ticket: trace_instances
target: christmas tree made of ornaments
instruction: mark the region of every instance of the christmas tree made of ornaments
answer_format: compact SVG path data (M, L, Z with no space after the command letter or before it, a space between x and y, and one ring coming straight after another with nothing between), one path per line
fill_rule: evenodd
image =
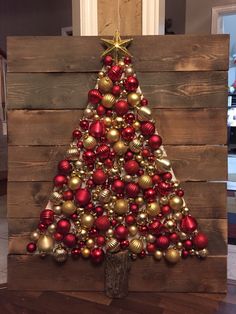
M198 225L196 220L190 213L183 198L184 192L174 175L170 162L162 145L162 138L158 135L151 110L148 105L148 101L142 94L127 47L132 39L121 40L118 30L113 39L102 39L107 48L102 56L103 68L98 74L97 85L88 92L88 103L78 127L72 133L72 141L64 159L58 163L58 172L53 181L54 187L46 207L41 211L39 224L30 236L31 241L27 246L27 251L43 257L50 255L59 263L65 262L68 257L89 259L95 264L101 263L104 259L106 253L116 253L123 250L128 250L130 255L133 260L147 256L151 256L158 261L163 259L172 264L179 262L181 258L185 259L194 256L205 258L208 253L207 249L208 241L207 236L202 232L198 231Z

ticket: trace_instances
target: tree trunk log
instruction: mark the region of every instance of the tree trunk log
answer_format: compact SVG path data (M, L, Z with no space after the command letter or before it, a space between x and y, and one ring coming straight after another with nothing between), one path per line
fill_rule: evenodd
M128 295L128 275L130 267L130 260L129 256L128 251L120 251L122 252L114 253L107 253L106 255L105 268L105 292L108 297L113 298L122 298Z

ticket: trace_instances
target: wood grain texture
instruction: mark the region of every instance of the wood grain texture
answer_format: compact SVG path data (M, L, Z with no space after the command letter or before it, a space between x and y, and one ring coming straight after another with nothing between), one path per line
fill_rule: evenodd
M207 235L209 239L209 249L210 255L218 256L227 254L227 245L226 247L227 239L227 219L198 219L199 228L197 229L204 231ZM24 218L26 219L8 219L9 229L9 254L26 254L26 246L29 241L29 237L31 232L35 230L38 224L39 219Z
M131 54L135 56L136 71L152 72L159 71L197 71L224 70L228 70L228 51L229 35L177 35L173 36L135 36L129 50ZM99 37L88 36L74 37L57 37L8 37L8 72L96 72L101 68L100 59L101 52L103 51Z
M201 218L211 219L218 218L226 218L226 183L194 182L183 182L181 185L185 192L185 198L187 205L190 209L192 215ZM8 218L38 218L42 209L46 206L51 191L53 186L52 182L9 182L8 187Z
M187 259L172 267L163 262L157 263L151 258L146 258L142 260L138 260L132 263L129 281L129 291L139 291L198 292L226 292L226 256L220 256L218 257L209 257L204 261L194 258ZM104 291L104 270L103 265L94 268L89 261L81 259L77 261L70 260L64 265L57 265L49 259L44 260L36 256L20 255L22 256L13 255L8 256L8 289L13 290L44 290L65 291L69 290L100 291ZM197 275L200 271L201 277Z
M156 122L156 127L158 131L163 138L164 145L186 145L191 144L195 145L208 144L226 144L227 131L226 126L226 109L217 108L213 110L209 109L165 109L153 110L153 117ZM7 112L9 125L8 130L8 145L66 145L70 143L72 131L79 124L79 120L82 116L84 110L11 110ZM209 123L209 121L214 121L214 123Z
M165 147L169 158L172 162L173 168L177 178L181 181L217 181L226 180L227 174L227 147L223 146L170 146L166 145ZM57 164L63 157L68 146L9 146L8 151L8 164L9 166L8 181L51 181L54 176L55 176Z
M149 105L154 108L208 108L224 108L227 101L227 87L225 83L227 79L227 72L223 71L213 71L209 72L151 72L137 73L141 88L144 95L149 101ZM94 88L96 83L97 73L8 73L8 109L75 109L84 108L87 103L87 94L89 89Z

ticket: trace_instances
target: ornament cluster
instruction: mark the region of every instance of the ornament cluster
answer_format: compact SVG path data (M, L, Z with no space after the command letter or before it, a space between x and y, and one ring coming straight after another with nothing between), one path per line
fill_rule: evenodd
M95 264L102 262L107 251L113 253L123 250L129 250L132 259L143 258L149 254L157 260L165 259L168 263L177 263L180 259L195 255L201 258L206 258L208 240L205 234L198 231L198 225L196 219L191 216L183 198L184 192L175 178L169 161L162 146L162 138L158 135L151 110L148 106L148 100L142 95L136 75L130 57L125 57L116 62L108 55L103 60L103 69L98 75L96 88L88 91L88 105L78 127L72 133L73 140L66 154L65 159L60 161L58 165L58 173L54 178L54 188L48 206L41 211L40 220L37 228L31 235L31 242L26 246L29 253L38 252L41 256L52 255L57 262L65 262L69 256L88 258Z

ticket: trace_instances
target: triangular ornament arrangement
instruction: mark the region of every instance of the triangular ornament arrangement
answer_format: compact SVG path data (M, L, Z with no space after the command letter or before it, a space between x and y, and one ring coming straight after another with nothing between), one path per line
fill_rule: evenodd
M54 188L50 196L46 208L41 211L39 223L36 230L30 234L31 241L27 246L27 251L41 256L52 255L55 260L60 263L65 262L69 256L76 259L80 256L97 264L102 262L106 253L114 253L128 249L130 256L133 260L147 256L152 256L156 260L164 259L169 263L176 264L181 258L187 258L194 255L200 258L205 258L208 253L207 248L208 240L206 235L198 230L198 224L196 220L190 213L183 198L184 192L175 177L162 143L162 138L158 134L151 110L148 105L148 101L142 94L127 47L131 40L122 40L117 32L112 40L103 40L107 48L103 55L103 69L98 73L97 86L88 92L88 104L83 117L79 122L79 126L72 133L73 140L68 149L65 158L58 163L58 173L54 178Z

